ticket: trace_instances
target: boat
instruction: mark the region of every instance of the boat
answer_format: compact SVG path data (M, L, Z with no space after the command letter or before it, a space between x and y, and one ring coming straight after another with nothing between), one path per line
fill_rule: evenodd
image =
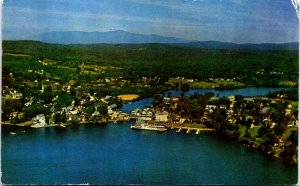
M143 123L144 124L139 124L131 125L130 128L132 129L147 130L158 131L163 132L167 130L164 126L154 125Z
M11 135L16 135L16 133L14 132L10 132Z

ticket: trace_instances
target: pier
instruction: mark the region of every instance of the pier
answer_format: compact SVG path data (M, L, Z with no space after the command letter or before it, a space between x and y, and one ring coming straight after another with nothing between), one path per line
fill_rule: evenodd
M187 127L183 127L177 126L179 127L175 127L173 128L178 130L176 132L178 133L182 131L183 130L187 131L185 132L187 133L191 133L191 131L195 131L195 135L196 133L197 135L201 133L203 131L208 132L212 132L216 130L209 128L197 128Z

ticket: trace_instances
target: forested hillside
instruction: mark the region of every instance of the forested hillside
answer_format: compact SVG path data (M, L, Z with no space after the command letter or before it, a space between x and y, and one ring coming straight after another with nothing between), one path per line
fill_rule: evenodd
M83 45L64 45L50 44L34 41L3 41L3 48L4 55L3 59L4 67L10 66L8 63L10 56L5 55L6 53L19 54L27 54L31 56L31 59L48 59L56 61L54 66L62 66L72 68L78 68L81 64L90 65L95 65L110 68L103 73L96 73L97 78L104 77L113 77L122 76L129 79L135 79L144 76L153 77L157 76L166 80L171 77L175 77L179 76L189 78L195 78L202 80L212 78L234 78L239 81L249 85L264 86L278 86L280 82L293 81L297 82L298 78L298 51L291 51L287 50L281 51L265 51L227 50L205 49L185 47L178 47L160 44L135 44L113 45L105 44ZM25 67L21 65L10 67L22 71L30 66ZM66 77L69 70L61 69Z

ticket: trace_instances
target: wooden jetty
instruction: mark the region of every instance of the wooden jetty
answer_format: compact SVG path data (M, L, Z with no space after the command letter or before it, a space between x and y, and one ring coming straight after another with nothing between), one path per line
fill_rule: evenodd
M203 131L208 132L212 132L216 130L209 128L199 128L187 127L183 127L177 126L179 127L175 127L173 128L178 130L176 132L178 133L182 131L183 130L187 131L185 132L187 133L191 133L191 131L195 131L195 134L198 134L196 135L201 134L199 133Z
M177 133L181 131L182 129L183 128L178 128L177 132L176 130Z

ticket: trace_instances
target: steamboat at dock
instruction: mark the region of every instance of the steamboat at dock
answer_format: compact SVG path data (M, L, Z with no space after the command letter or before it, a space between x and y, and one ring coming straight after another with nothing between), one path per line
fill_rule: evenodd
M132 129L147 130L156 131L163 132L167 130L165 127L166 126L155 125L144 123L140 124L137 124L131 125L130 129L131 128Z

